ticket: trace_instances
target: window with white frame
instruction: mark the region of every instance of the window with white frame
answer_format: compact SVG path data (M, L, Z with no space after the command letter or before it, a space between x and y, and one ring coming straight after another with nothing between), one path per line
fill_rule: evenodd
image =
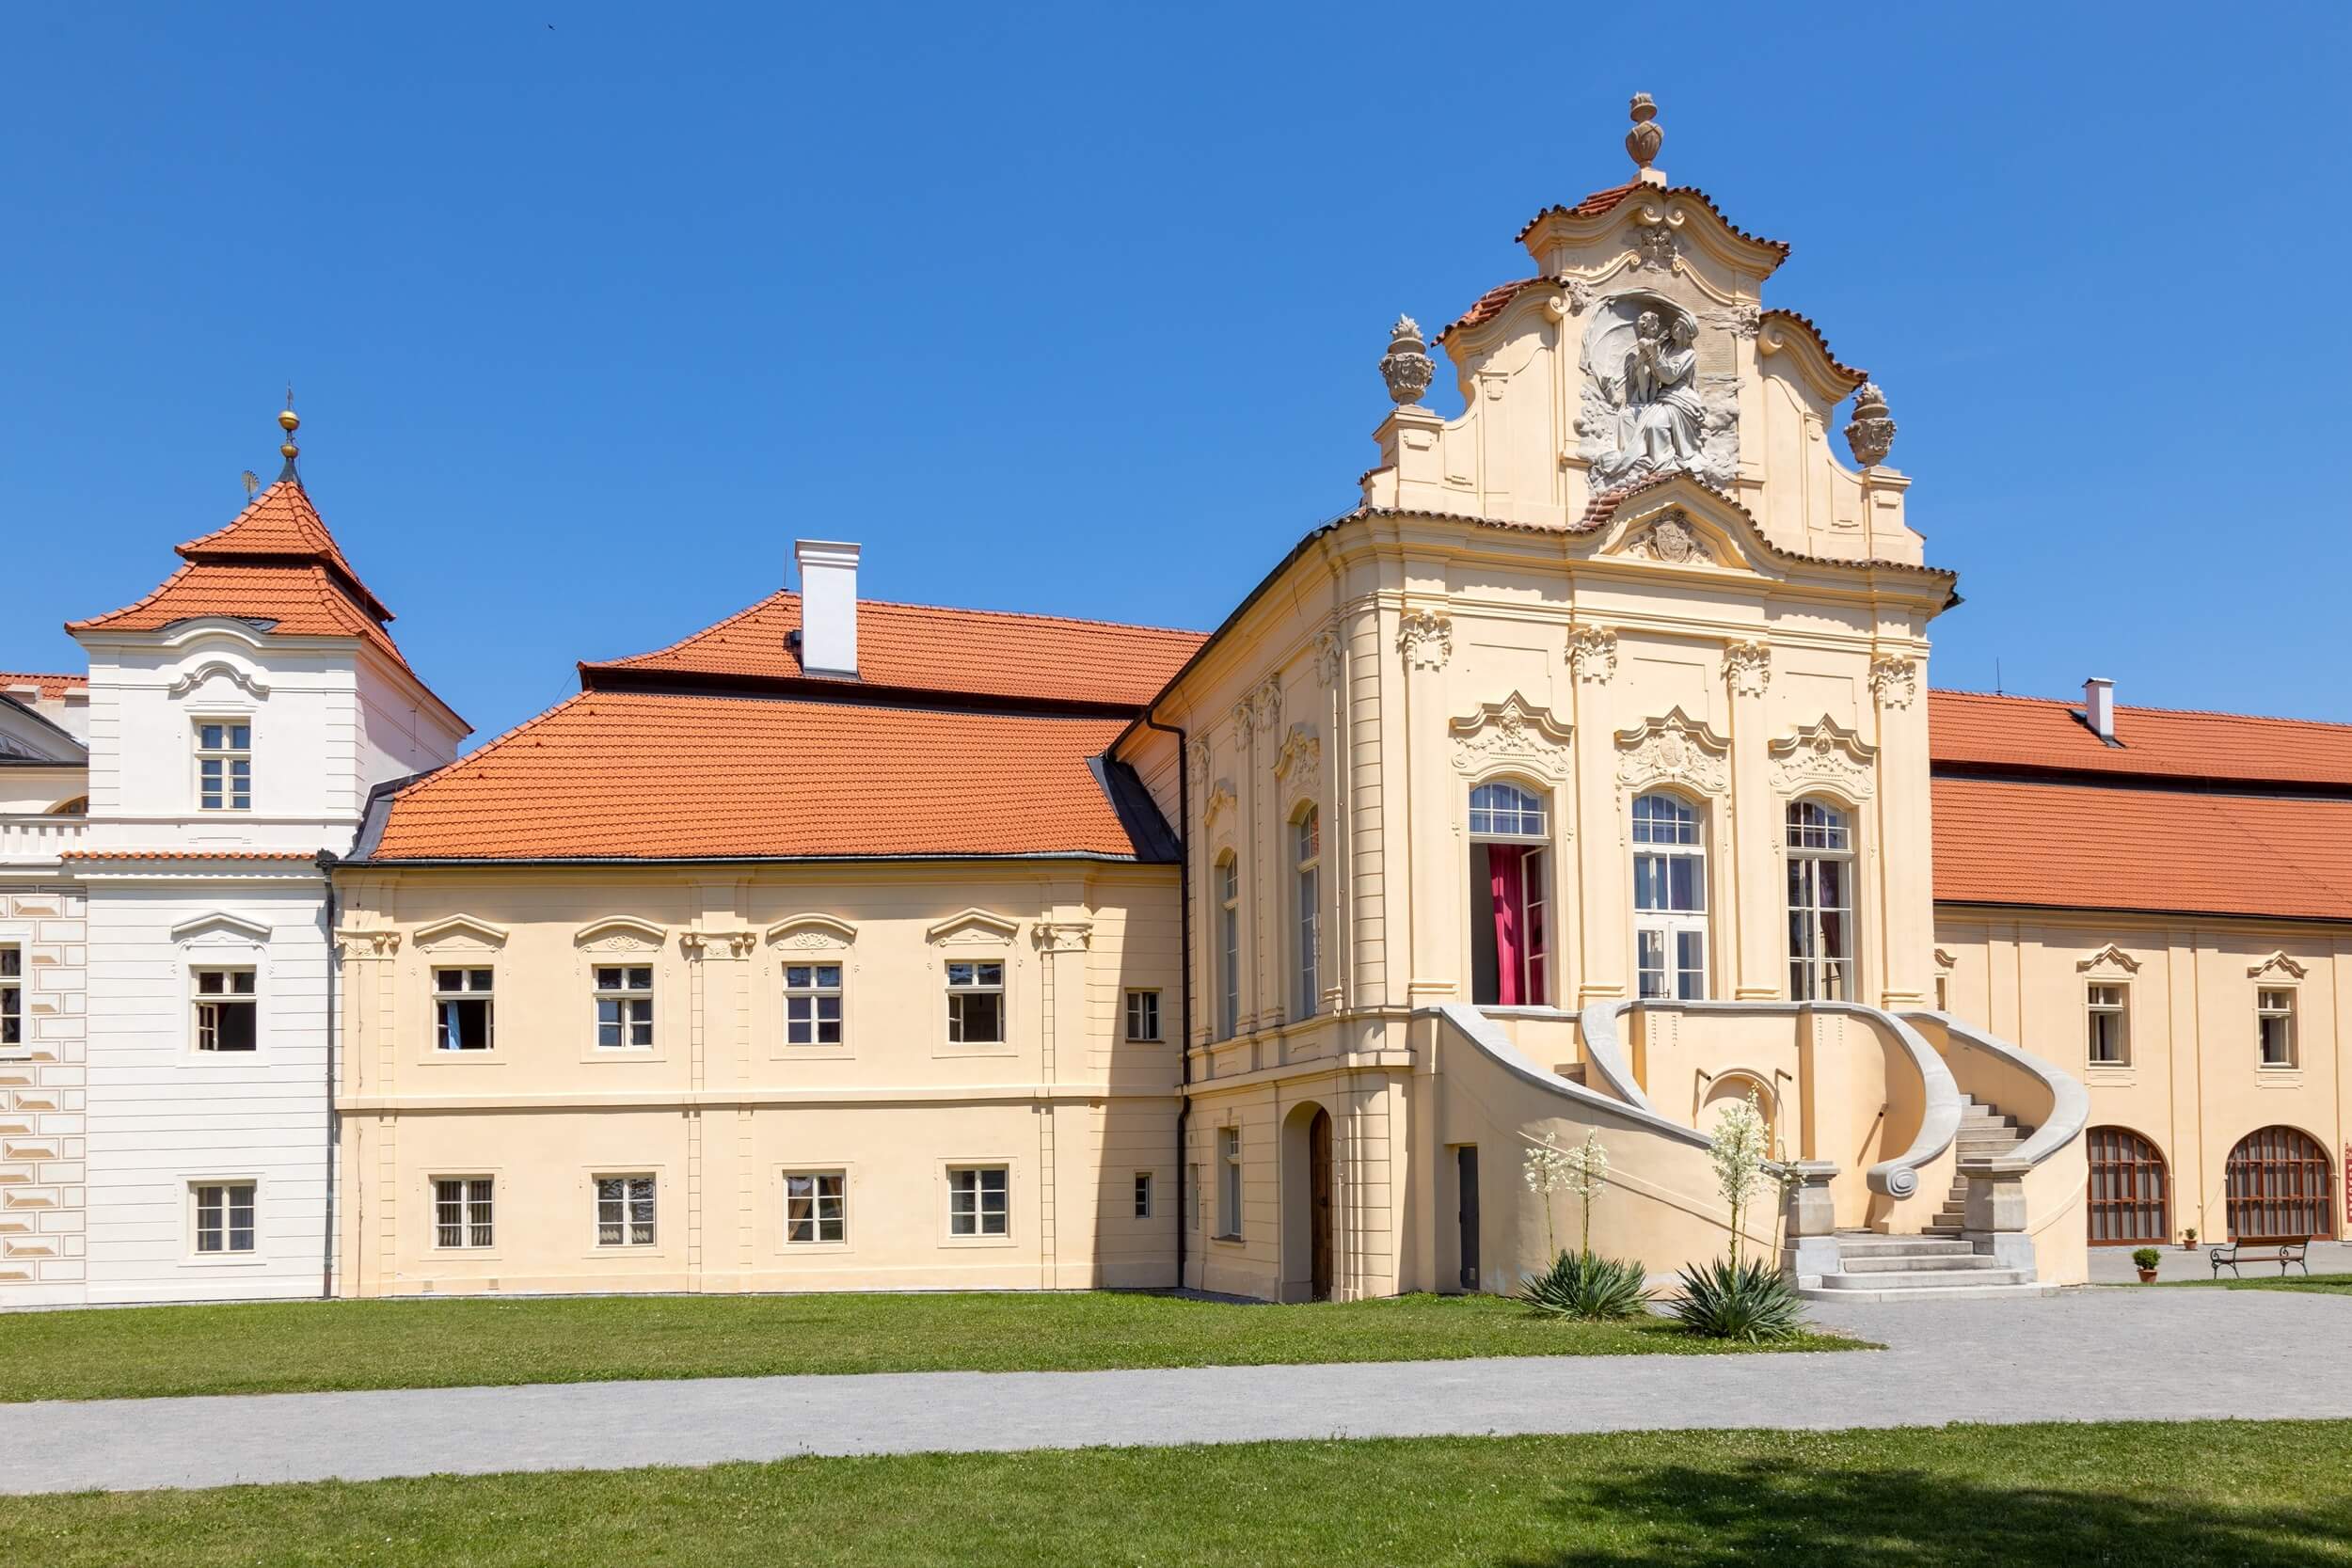
M785 1176L786 1240L787 1245L835 1243L846 1242L846 1173L834 1172L788 1173Z
M1479 1006L1543 1006L1549 1001L1549 798L1509 782L1491 782L1475 786L1470 794L1470 891L1472 1002Z
M1298 1019L1312 1017L1318 1009L1320 998L1320 812L1311 805L1293 824L1294 880L1294 995L1292 1016Z
M1152 1212L1152 1175L1149 1172L1137 1172L1134 1178L1134 1216L1139 1219L1150 1218Z
M1240 1129L1225 1126L1216 1132L1218 1176L1217 1234L1221 1239L1237 1240L1242 1237L1242 1160Z
M1643 998L1704 999L1708 989L1708 916L1706 851L1699 811L1690 802L1671 793L1658 792L1638 797L1631 802L1637 993Z
M1005 1166L951 1167L947 1173L949 1202L949 1234L955 1238L1009 1236L1009 1172Z
M195 726L197 773L199 809L206 812L248 811L251 806L252 755L250 724L245 721L199 720Z
M947 963L948 1039L952 1043L1002 1043L1006 1040L1004 983L1005 964L1000 961L957 961Z
M600 1177L595 1180L596 1240L600 1247L652 1246L656 1240L656 1177L649 1175Z
M2260 1065L2265 1068L2290 1068L2296 1065L2295 1015L2295 994L2290 989L2265 989L2258 990L2256 1015Z
M2089 982L2086 989L2087 1033L2087 1061L2092 1066L2121 1066L2128 1063L2128 1010L2126 987L2117 983Z
M651 966L597 966L594 969L595 991L594 995L597 1047L608 1049L650 1049L654 1043L653 970Z
M788 1046L838 1045L843 1041L843 966L837 963L786 964L785 970L786 1038Z
M1791 801L1787 810L1790 996L1793 1001L1845 1001L1852 996L1852 834L1846 816L1820 800Z
M1125 1040L1137 1043L1155 1043L1162 1040L1160 991L1150 989L1130 989L1125 993Z
M229 1256L252 1253L256 1248L256 1184L250 1181L196 1182L191 1189L195 1250L199 1256Z
M440 1249L485 1249L494 1245L493 1179L488 1177L435 1178L436 1246Z
M494 1044L493 971L485 968L436 968L433 973L437 1050L453 1052L488 1051Z
M192 972L195 1048L201 1053L235 1053L255 1051L258 1045L256 973L252 968L203 967Z
M1240 901L1237 860L1229 854L1216 863L1218 911L1216 965L1218 1004L1217 1038L1232 1039L1239 1033L1241 953L1239 929Z
M24 997L24 950L22 942L0 942L0 1048L19 1047L26 1043Z

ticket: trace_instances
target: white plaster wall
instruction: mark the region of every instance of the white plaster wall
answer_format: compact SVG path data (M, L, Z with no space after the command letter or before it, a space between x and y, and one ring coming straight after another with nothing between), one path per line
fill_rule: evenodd
M82 896L71 886L0 886L0 942L20 942L25 948L24 1040L22 1049L0 1052L0 1307L75 1304L83 1300L87 1210L85 1124L86 930Z

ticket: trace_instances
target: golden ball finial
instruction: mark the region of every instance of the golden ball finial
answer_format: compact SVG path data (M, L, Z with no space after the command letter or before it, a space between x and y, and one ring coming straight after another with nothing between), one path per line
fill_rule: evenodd
M290 435L299 427L300 420L290 406L278 416L278 423Z
M298 448L292 440L281 445L280 450L282 455L290 462L298 456Z

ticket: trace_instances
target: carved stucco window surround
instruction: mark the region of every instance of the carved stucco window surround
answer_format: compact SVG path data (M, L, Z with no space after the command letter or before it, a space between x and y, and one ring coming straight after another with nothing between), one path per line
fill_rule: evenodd
M1630 795L1662 784L1708 796L1722 796L1729 790L1729 741L1702 721L1693 720L1677 705L1665 715L1618 732L1614 739L1619 754L1617 781Z
M510 1057L497 1049L494 1008L500 958L511 934L504 927L461 912L418 927L409 937L421 958L427 1006L416 1040L420 1058L434 1065L501 1064Z
M992 911L972 907L932 926L925 933L927 942L937 951L937 977L932 983L941 987L932 1053L933 1056L1009 1055L1016 1053L1017 981L1021 972L1015 943L1021 927L1015 919Z
M1818 721L1769 744L1769 775L1773 787L1785 796L1821 792L1836 797L1850 807L1858 807L1874 794L1877 748L1862 740L1856 731L1840 726L1826 714Z
M2078 960L2075 966L2083 987L2086 1081L2095 1084L2128 1085L2135 1082L2133 1042L2135 1005L2132 983L2142 964L2112 942Z
M232 911L217 911L182 922L167 933L178 956L179 984L185 994L180 1007L182 1037L174 1066L181 1070L206 1071L222 1065L248 1067L269 1061L274 1022L272 928ZM222 1014L230 1009L243 1009L227 1035L222 1032Z
M2253 1003L2257 1083L2277 1085L2298 1085L2302 1080L2300 1054L2300 982L2308 976L2308 968L2280 950L2249 966L2247 974L2254 988Z
M754 1014L755 1037L768 1041L770 1057L795 1061L847 1059L856 1054L858 990L852 959L858 927L850 922L822 911L800 911L770 926L756 939L767 950L758 966Z
M1485 703L1470 714L1449 721L1454 767L1474 783L1503 774L1531 774L1547 785L1564 784L1572 778L1572 726L1557 721L1549 710L1534 705L1515 690L1499 703Z
M576 994L580 997L580 1060L614 1065L667 1060L679 1010L669 1003L668 966L664 961L669 934L663 927L632 916L612 916L587 925L574 932Z

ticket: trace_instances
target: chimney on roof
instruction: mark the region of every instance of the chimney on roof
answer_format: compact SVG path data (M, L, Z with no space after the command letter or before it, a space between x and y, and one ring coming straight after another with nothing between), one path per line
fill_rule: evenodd
M2111 745L2117 744L2115 732L2113 681L2104 677L2090 677L2084 684L2085 710L2085 722L2091 732L2104 743Z
M861 546L854 543L798 540L794 548L801 582L802 614L800 647L802 667L806 673L851 677L857 675L857 572Z

